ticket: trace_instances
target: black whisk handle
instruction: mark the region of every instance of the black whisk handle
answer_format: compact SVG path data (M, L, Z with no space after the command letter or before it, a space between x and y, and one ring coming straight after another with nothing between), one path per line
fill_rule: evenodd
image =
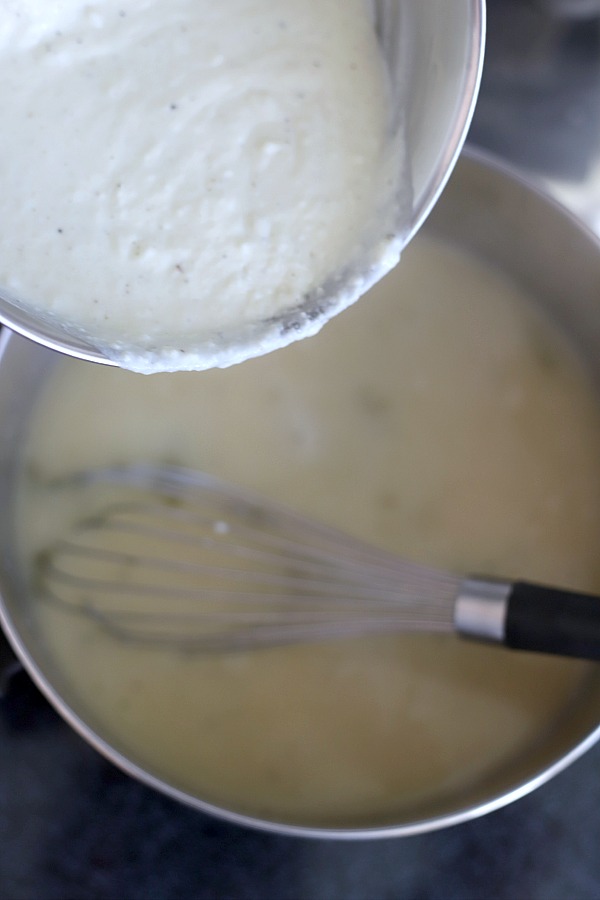
M528 651L534 651L600 661L600 597L524 582L516 582L511 585L507 601L503 643L510 648Z

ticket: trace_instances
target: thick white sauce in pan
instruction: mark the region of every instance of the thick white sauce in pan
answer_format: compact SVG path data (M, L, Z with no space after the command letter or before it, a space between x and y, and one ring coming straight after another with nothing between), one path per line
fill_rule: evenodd
M74 513L73 497L45 485L50 478L81 468L129 460L161 460L194 466L246 485L411 558L462 571L525 577L600 591L600 417L597 400L573 353L516 288L472 259L422 236L406 251L405 262L363 302L340 317L320 336L234 369L148 378L73 362L61 362L42 393L32 423L22 484L21 539L25 555L48 543ZM451 637L387 637L210 658L122 644L88 621L39 601L36 617L72 704L115 746L175 786L237 810L304 823L339 824L387 820L415 802L474 783L523 752L550 728L588 672L586 664L487 648Z

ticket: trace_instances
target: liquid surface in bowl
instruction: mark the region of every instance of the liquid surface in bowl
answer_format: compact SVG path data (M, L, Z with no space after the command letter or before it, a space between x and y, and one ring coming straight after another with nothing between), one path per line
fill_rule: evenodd
M600 419L596 396L569 347L513 285L462 253L421 235L407 250L404 262L361 303L330 324L322 335L236 369L150 378L69 361L58 364L41 395L32 421L20 491L20 540L26 558L48 544L77 513L77 495L51 485L52 479L83 468L133 460L159 460L196 467L243 484L412 559L463 571L526 577L583 589L600 589ZM268 818L313 825L382 824L445 794L452 798L527 752L550 731L591 670L586 664L489 648L455 638L390 636L213 658L123 644L89 621L40 601L34 608L37 625L60 678L60 690L85 719L121 751L174 786L216 804Z
M392 266L399 254L398 222L403 158L392 117L389 80L366 0L144 0L135 4L66 0L51 4L1 0L0 5L0 89L4 134L0 147L0 288L17 300L87 336L108 357L139 371L192 369L229 364L297 338L299 333L272 320L291 317L313 332L323 304L345 290L347 304L369 286L372 266ZM296 308L307 302L313 315L303 318Z

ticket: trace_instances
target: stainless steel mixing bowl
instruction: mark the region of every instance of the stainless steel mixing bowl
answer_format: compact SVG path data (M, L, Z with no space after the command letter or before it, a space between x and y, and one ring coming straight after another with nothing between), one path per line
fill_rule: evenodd
M39 636L27 598L14 544L13 508L15 495L15 475L20 463L19 450L31 410L48 372L57 360L57 355L6 331L0 349L0 503L4 513L0 520L0 619L14 648L41 689L71 725L98 750L131 775L184 802L237 823L284 833L315 837L366 838L415 834L467 820L502 806L528 793L571 763L600 738L600 668L590 663L577 693L560 712L553 725L521 749L519 756L489 767L486 776L428 800L427 805L408 804L398 797L397 816L393 821L331 828L268 821L207 804L201 797L188 795L146 769L122 748L111 746L103 729L88 715L73 686L61 676ZM463 156L451 181L425 228L485 259L526 287L570 336L598 383L600 404L600 242L555 203L504 168L477 155Z
M442 189L461 149L472 115L480 81L485 32L485 0L431 0L416 3L410 0L373 0L376 25L393 84L393 101L400 118L405 117L408 157L413 189L412 210L401 231L410 238L421 225ZM265 341L281 346L293 339L298 329L311 330L356 298L357 284L362 282L362 267L357 263L333 280L329 290L288 313L277 322L256 323L231 339L232 357L249 356ZM92 340L11 301L0 285L0 322L45 346L84 360L113 364ZM382 277L386 270L369 272L368 281Z

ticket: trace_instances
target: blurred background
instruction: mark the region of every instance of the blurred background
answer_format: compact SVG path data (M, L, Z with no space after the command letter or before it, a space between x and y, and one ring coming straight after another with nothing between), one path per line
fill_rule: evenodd
M0 897L10 900L193 898L218 900L433 900L596 900L600 897L600 746L544 787L505 809L467 824L424 836L365 843L321 842L271 836L223 824L177 804L130 780L85 745L52 711L28 678L0 654ZM600 234L600 0L488 0L488 44L481 94L469 138L472 144L488 149L540 181Z

